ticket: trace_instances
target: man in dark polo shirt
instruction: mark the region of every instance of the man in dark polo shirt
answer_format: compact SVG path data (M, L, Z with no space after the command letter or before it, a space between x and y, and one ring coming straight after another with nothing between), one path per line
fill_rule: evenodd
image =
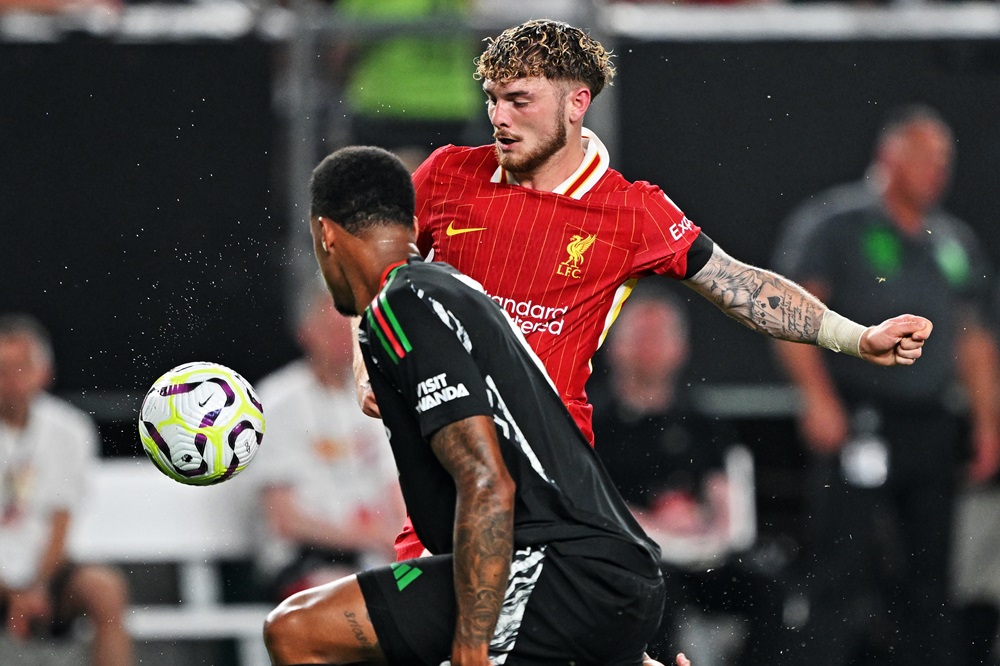
M779 357L801 394L800 435L812 454L807 489L806 543L810 609L802 662L817 666L848 664L855 653L872 640L899 664L958 663L949 602L949 555L955 494L967 456L966 434L952 400L956 383L966 389L971 456L966 478L980 482L994 475L998 465L997 378L996 347L983 318L992 283L989 265L969 227L938 207L949 179L954 141L950 129L933 109L916 105L891 114L879 136L873 165L862 181L819 195L791 217L773 263L775 268L797 281L831 307L857 320L878 319L887 312L914 309L935 321L934 342L919 364L889 374L833 355L818 355L805 345L778 345Z

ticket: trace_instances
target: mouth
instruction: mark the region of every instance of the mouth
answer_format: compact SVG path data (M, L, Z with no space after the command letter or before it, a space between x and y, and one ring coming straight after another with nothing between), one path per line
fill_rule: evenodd
M512 137L506 136L494 136L497 143L503 146L508 147L512 145L518 141Z

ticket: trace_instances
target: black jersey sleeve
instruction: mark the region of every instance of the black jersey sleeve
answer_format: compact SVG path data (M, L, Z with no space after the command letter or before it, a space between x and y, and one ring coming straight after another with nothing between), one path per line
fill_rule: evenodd
M441 301L408 285L402 285L382 292L365 314L367 345L372 363L401 397L406 406L416 417L422 436L427 438L444 426L474 415L489 415L493 414L483 375L471 354L466 330L460 318ZM376 399L383 404L377 392Z
M715 244L709 236L701 231L687 251L687 266L684 279L690 279L707 264L713 253Z

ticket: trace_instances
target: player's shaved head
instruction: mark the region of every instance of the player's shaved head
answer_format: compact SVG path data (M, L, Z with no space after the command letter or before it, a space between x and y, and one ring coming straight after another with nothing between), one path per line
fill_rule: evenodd
M384 149L368 146L353 146L338 150L327 157L314 169L310 183L311 215L327 218L341 226L354 236L372 226L399 225L412 228L415 205L414 190L410 174L399 158Z
M506 30L497 37L488 39L487 49L476 61L476 78L504 82L518 78L542 76L552 80L584 82L595 97L610 83L615 73L610 54L601 44L584 31L566 23L549 19L539 19L526 22Z

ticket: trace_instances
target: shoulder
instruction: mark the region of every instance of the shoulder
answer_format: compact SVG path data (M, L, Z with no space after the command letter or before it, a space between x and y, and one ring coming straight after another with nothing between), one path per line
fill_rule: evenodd
M33 408L39 416L63 427L81 430L96 427L93 418L81 409L63 399L47 393L43 393L38 398Z
M32 419L37 420L39 427L50 435L54 434L65 442L85 442L88 448L98 446L98 432L95 420L87 413L63 399L47 393L42 393L32 406Z
M613 169L609 169L594 189L593 194L609 196L615 201L616 205L643 210L655 217L665 214L672 219L683 217L683 213L680 208L667 194L660 186L643 180L629 181L619 172Z
M788 229L800 228L813 229L835 222L848 222L853 218L860 218L862 214L878 207L878 200L870 185L863 181L853 183L838 185L811 196L794 209L785 224Z
M474 175L491 174L498 166L492 146L487 145L475 147L459 146L449 144L436 149L418 168L414 173L414 180L420 185L425 183L433 176L441 177L449 175Z
M814 237L833 230L840 235L851 227L870 222L874 219L872 212L879 210L879 203L876 195L865 182L857 182L833 187L812 196L795 208L786 220L782 232L782 238L786 244L798 245Z
M597 193L601 192L608 193L618 192L619 193L630 193L640 196L665 196L663 190L658 186L644 180L630 181L623 176L620 172L609 167L593 191Z
M936 210L928 219L928 227L932 234L939 234L956 240L967 246L978 246L978 238L971 225L954 215L943 210Z
M458 321L469 321L471 317L486 315L486 304L496 305L477 282L446 263L412 260L391 272L382 290L366 311L365 321L368 328L381 333L379 339L404 341L418 337L426 339L430 321L437 321L454 330Z
M393 271L376 302L383 297L391 303L414 298L420 300L449 298L471 288L480 291L484 291L478 282L461 273L449 264L437 261L412 260Z

